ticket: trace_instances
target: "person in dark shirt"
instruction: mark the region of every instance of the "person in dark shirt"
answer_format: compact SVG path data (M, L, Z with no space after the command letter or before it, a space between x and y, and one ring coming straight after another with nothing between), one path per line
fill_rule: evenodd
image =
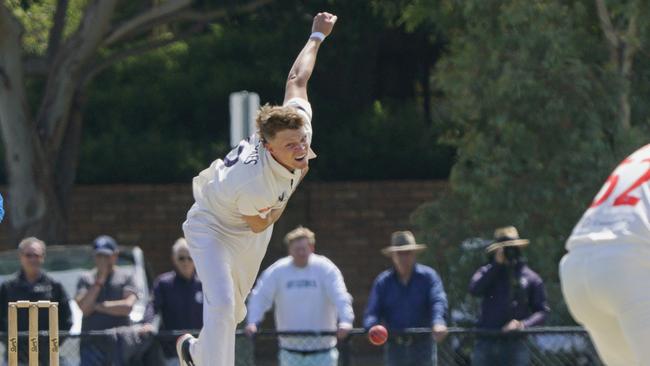
M381 273L376 279L373 285L364 317L364 327L368 329L375 325L382 323L387 327L391 335L385 348L385 364L389 366L432 366L437 364L436 343L442 341L447 334L446 318L447 306L447 298L440 278L433 268L416 263L416 254L425 249L425 245L417 244L412 233L408 231L399 231L392 234L391 245L381 251L392 259L394 267ZM429 334L399 334L407 328L423 328L431 328L434 342Z
M59 330L69 330L72 324L69 299L62 285L47 275L42 269L46 252L46 246L44 242L34 237L29 237L22 240L17 248L21 267L20 271L0 285L0 329L7 330L7 320L8 302L23 300L34 301L45 300L58 302L59 324ZM48 309L43 308L39 310L39 330L47 331L49 327L49 316ZM25 310L18 311L18 331L28 331L28 312ZM26 339L20 341L19 346L19 359L22 363L28 359L28 348ZM47 365L49 361L49 355L42 351L39 355L39 364ZM48 344L48 340L44 338L39 340L40 344Z
M472 277L469 287L470 294L482 298L480 316L477 324L478 328L504 332L500 334L486 334L477 338L472 357L472 365L509 365L516 366L530 364L530 358L525 337L515 331L542 324L549 310L543 282L539 275L527 266L521 254L521 248L529 244L528 239L520 239L515 226L495 229L495 241L486 249L491 262L479 268Z
M127 271L116 266L118 255L118 244L112 237L103 235L95 239L93 243L96 268L80 278L77 287L76 301L83 314L82 323L82 331L101 330L131 325L129 314L137 298L137 294L132 275ZM108 337L82 337L80 348L81 365L110 365L115 363L118 355L116 342Z
M202 329L203 300L202 285L196 274L194 264L189 252L188 244L184 238L179 238L172 247L172 260L175 270L161 274L155 281L153 290L154 296L154 309L156 314L160 316L160 330L173 330ZM161 341L168 365L178 365L179 361L176 355L175 344L175 338Z

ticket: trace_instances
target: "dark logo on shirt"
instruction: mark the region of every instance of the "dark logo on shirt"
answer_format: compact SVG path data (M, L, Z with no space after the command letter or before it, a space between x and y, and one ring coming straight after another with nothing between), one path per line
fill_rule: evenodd
M259 159L259 149L260 145L261 144L257 143L254 149L244 161L244 164L253 164L253 165L257 164L257 163Z
M279 197L278 195L278 199L281 203L285 198L285 193L287 192L282 192L282 193Z
M298 288L308 288L312 287L313 288L317 288L317 284L315 280L311 280L306 279L302 280L292 280L287 282L287 289Z

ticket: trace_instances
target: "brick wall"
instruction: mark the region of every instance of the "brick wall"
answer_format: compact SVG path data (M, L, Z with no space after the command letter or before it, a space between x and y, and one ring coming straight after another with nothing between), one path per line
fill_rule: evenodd
M417 206L434 198L436 193L443 189L446 182L422 181L386 181L382 182L304 182L292 198L285 213L275 227L274 235L263 263L262 269L286 253L282 240L285 233L299 224L311 228L316 234L316 250L334 261L342 271L347 285L355 300L355 313L360 320L372 282L377 274L390 265L389 260L381 255L380 249L388 245L390 233L396 230L411 228L408 217ZM131 185L79 186L74 189L70 219L69 242L73 244L89 244L98 234L109 234L125 245L140 245L155 274L171 269L170 248L176 238L182 235L181 226L187 210L193 202L190 185L185 184L165 185ZM3 249L14 247L17 243L7 243L6 225L0 225L0 238Z

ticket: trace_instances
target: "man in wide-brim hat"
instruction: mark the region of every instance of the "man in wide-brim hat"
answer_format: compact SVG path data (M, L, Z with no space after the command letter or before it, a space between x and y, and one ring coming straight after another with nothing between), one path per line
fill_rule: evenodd
M391 245L380 251L392 259L393 267L381 273L376 279L372 288L364 318L364 327L369 328L380 323L388 328L390 335L385 351L385 366L432 366L436 364L436 345L428 334L404 334L403 329L427 327L432 329L433 338L437 342L441 341L447 334L446 320L447 300L441 279L434 269L416 262L416 254L426 249L426 245L417 243L413 234L409 231L396 231L391 236Z
M426 245L417 243L413 235L410 231L396 231L391 236L391 245L382 249L381 252L388 257L392 257L392 253L403 252L413 252L418 253L423 251L426 249Z
M513 226L508 226L501 228L497 228L494 233L494 242L487 247L486 250L489 253L494 251L499 248L512 247L523 247L527 246L531 242L527 239L520 238L517 229Z
M542 324L549 310L546 301L546 296L542 279L526 265L520 250L530 244L529 240L520 238L517 230L513 225L495 229L494 240L486 249L490 257L490 263L479 268L470 280L469 291L472 295L482 298L481 313L477 324L477 328L507 332L515 331ZM527 348L525 336L513 337L478 336L472 356L472 365L478 366L505 365L517 366L530 364L530 354Z

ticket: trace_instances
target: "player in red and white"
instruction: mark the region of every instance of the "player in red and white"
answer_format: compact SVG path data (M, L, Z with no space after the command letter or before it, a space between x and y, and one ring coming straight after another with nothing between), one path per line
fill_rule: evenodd
M322 42L331 32L337 20L335 15L323 12L314 17L311 36L297 57L288 75L283 106L263 106L256 119L258 132L243 141L224 158L216 161L194 178L193 185L194 204L189 211L183 229L198 275L202 282L204 295L203 318L204 325L197 339L186 333L177 340L177 350L181 366L234 366L236 324L243 320L246 314L245 300L253 285L272 233L273 225L283 213L288 200L308 170L309 160L315 156L310 147L312 135L311 118L312 112L307 96L307 84L315 65L317 53Z
M572 316L586 328L595 344L601 359L610 366L650 365L650 220L650 145L646 145L621 162L607 180L573 231L566 244L568 252L560 263L560 277L564 296Z

